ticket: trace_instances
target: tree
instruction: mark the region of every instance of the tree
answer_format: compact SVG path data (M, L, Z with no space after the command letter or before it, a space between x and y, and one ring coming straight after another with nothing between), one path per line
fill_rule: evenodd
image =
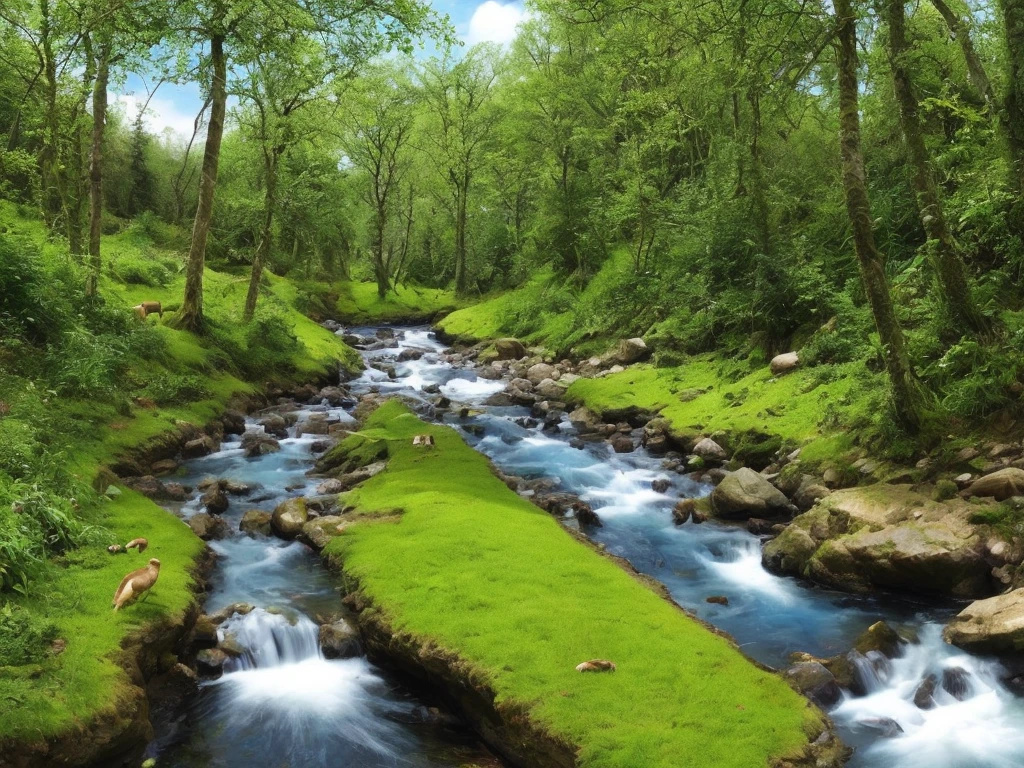
M941 196L925 141L918 111L918 102L910 72L910 48L907 41L904 0L885 0L882 13L888 27L887 50L902 130L912 167L913 179L921 222L928 239L926 246L938 280L941 298L948 307L958 327L982 334L987 333L989 324L974 302L961 255L948 226Z
M892 387L894 405L898 419L909 429L916 430L922 423L923 395L910 364L903 333L895 313L883 258L876 245L873 230L864 159L861 151L856 16L851 0L835 0L835 10L838 35L837 55L840 121L840 139L843 164L843 185L849 218L853 233L854 246L865 289L880 339L886 367Z
M467 263L467 229L468 201L475 177L485 158L485 153L497 116L490 104L497 79L496 52L487 46L477 46L470 50L462 60L455 61L449 49L442 57L431 60L424 68L420 79L425 99L435 124L427 133L427 142L433 146L430 154L449 193L449 203L454 222L455 290L461 296L468 292L469 278Z

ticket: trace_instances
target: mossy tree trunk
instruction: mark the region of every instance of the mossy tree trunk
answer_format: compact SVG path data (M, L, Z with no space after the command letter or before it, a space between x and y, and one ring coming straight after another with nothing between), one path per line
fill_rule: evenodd
M943 18L952 36L959 45L963 53L967 67L970 81L985 101L993 115L998 111L998 103L989 78L983 63L974 46L969 24L949 7L944 0L930 0L933 6Z
M467 226L467 203L471 174L466 168L456 183L456 253L455 288L457 295L461 296L465 295L468 289L467 252L466 230Z
M989 330L987 318L980 312L972 296L966 270L958 247L949 229L941 197L924 137L908 59L910 51L906 35L906 22L904 0L883 0L881 11L888 28L887 49L901 125L912 169L914 186L921 221L928 240L926 247L937 277L942 299L959 328L985 335Z
M865 289L883 348L884 361L891 382L894 405L898 417L907 429L916 430L922 423L923 394L910 366L903 333L896 317L882 256L877 248L873 233L865 167L860 140L856 19L851 0L835 0L838 44L838 75L843 188L852 229L855 250Z
M260 280L264 266L269 259L273 242L273 220L275 211L279 164L280 158L285 149L283 145L275 145L269 151L265 151L265 186L264 205L261 238L253 260L243 319L247 321L252 320L258 300Z
M1004 26L1007 61L1006 69L1007 83L1003 107L1012 165L1013 179L1018 191L1024 190L1024 0L1000 0L1000 9Z
M86 295L91 296L96 293L98 280L101 269L101 244L103 201L103 178L102 173L104 136L107 107L107 93L111 47L111 41L108 37L100 41L96 62L96 72L93 87L93 119L89 171L89 198L90 206L89 229L89 262L86 286Z
M226 107L226 57L224 49L225 35L216 33L211 36L211 54L212 76L210 96L211 109L200 182L199 197L187 265L186 280L183 303L174 320L175 327L193 331L201 331L204 322L203 311L203 277L206 249L212 217Z

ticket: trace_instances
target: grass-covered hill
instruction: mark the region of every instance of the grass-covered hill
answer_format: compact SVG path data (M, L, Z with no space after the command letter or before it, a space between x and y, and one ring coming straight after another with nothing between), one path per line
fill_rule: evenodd
M301 292L291 281L267 274L255 319L248 325L241 321L247 278L207 269L205 299L209 329L202 337L168 326L182 291L182 256L166 229L143 219L102 240L106 261L97 298L84 298L85 271L62 245L47 240L43 223L8 204L0 204L0 711L0 754L9 739L32 740L64 735L101 716L108 717L128 699L129 678L116 662L119 648L142 627L178 622L192 602L193 567L204 547L188 528L148 499L125 489L111 497L96 492L92 482L104 464L185 422L201 426L212 421L236 397L252 394L270 382L284 384L326 377L339 365L358 366L357 354L300 312ZM131 611L112 613L110 599L123 574L139 564L130 557L109 557L105 546L140 536L152 542L147 554L162 560L159 587L151 599ZM130 308L141 301L161 301L166 315L141 321Z

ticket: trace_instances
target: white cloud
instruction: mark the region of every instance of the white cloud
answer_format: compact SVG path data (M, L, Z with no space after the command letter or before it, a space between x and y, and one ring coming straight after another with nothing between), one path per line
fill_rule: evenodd
M466 41L471 45L486 41L504 44L510 43L515 37L517 25L526 19L527 15L520 2L501 3L496 0L488 0L477 7L469 23L469 30Z
M176 138L186 140L192 136L196 115L184 112L173 100L156 95L150 100L143 117L143 122L150 132L160 135L167 129L171 130ZM144 96L140 97L133 94L120 94L108 93L108 100L112 106L116 104L122 107L128 122L133 122L145 100ZM201 133L205 135L205 130L201 129Z

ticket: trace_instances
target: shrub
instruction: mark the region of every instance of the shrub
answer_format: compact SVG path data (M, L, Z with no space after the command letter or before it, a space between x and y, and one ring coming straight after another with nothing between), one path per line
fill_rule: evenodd
M0 608L0 667L9 666L19 666L42 662L49 654L49 646L57 636L58 628L50 622L41 622L17 606L7 604Z
M144 389L144 396L149 398L159 405L173 405L189 403L209 397L210 393L199 376L188 374L181 375L161 373L154 376Z

